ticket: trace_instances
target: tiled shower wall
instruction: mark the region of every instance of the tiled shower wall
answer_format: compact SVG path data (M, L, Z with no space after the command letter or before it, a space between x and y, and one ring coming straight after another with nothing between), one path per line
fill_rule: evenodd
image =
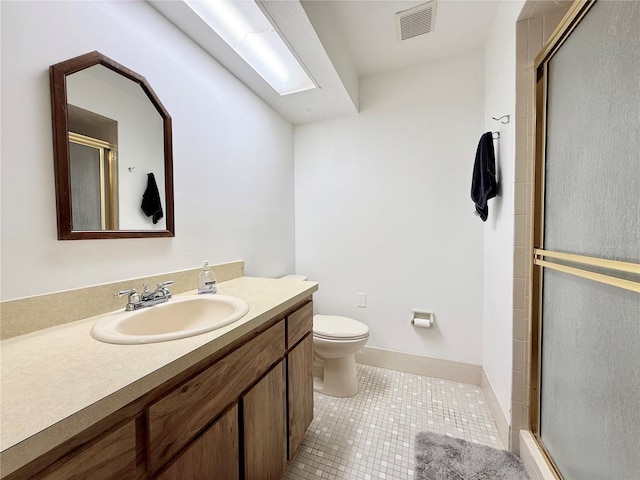
M536 57L557 26L572 2L559 2L529 1L524 6L520 21L516 24L516 144L515 167L515 205L513 331L512 415L511 442L510 449L515 452L519 452L519 437L518 432L522 429L529 429L529 397L530 337L531 315L530 301L532 256L533 195L532 191L534 156L535 120L535 86L534 63Z

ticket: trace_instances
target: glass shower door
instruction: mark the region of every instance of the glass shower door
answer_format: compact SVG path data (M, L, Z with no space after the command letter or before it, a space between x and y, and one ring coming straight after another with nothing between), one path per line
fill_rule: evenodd
M537 318L537 347L531 360L537 362L538 390L534 432L562 477L569 479L640 479L640 270L640 2L597 1L591 4L538 65L538 132L536 226L534 230L535 259L533 300L534 326Z

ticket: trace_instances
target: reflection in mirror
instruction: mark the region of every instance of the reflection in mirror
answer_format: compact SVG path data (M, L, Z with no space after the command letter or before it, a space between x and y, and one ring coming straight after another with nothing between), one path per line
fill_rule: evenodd
M74 133L70 130L69 138L70 169L72 200L72 223L74 230L82 231L87 230L118 230L118 210L117 206L118 198L116 152L116 145L93 138Z
M96 65L67 76L67 103L69 111L69 135L76 134L84 135L99 150L93 149L95 155L100 152L101 176L93 195L102 199L101 214L87 223L76 224L76 213L73 214L73 230L126 230L165 229L165 218L153 224L140 208L141 199L147 185L147 173L154 173L162 204L164 199L164 163L162 119L139 85L101 65ZM86 156L88 145L81 150L70 145L70 157L72 168L72 207L79 202L74 184L73 165L75 152ZM114 210L119 203L119 226L104 221L105 211ZM108 163L108 153L103 151L115 147L121 160L119 169L114 162ZM101 193L109 190L110 177L114 180L113 205L108 204L109 198ZM101 141L112 145L100 147Z
M72 202L72 224L74 229L79 231L94 230L118 230L118 206L117 121L80 108L68 103L69 145Z
M56 178L56 191L58 199L58 239L113 238L156 236L173 236L173 204L170 118L144 78L96 52L91 53L50 67L51 74ZM148 198L155 198L155 203L149 208ZM146 199L143 211L142 204L143 195Z

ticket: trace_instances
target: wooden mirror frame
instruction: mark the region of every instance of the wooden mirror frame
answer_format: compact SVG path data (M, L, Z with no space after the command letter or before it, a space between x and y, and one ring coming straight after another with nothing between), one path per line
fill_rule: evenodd
M96 51L88 53L50 66L50 77L52 113L54 160L58 240L135 238L164 237L175 237L174 224L172 146L172 125L170 116L144 77ZM66 76L99 64L138 84L163 119L164 138L165 206L164 216L166 223L166 230L95 230L83 231L73 230L72 216L69 137Z

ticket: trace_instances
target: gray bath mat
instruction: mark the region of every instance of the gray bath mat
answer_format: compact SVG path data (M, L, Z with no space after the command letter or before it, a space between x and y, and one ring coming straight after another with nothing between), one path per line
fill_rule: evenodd
M528 480L529 478L519 458L509 452L430 432L422 432L417 435L415 448L416 460L416 480Z

